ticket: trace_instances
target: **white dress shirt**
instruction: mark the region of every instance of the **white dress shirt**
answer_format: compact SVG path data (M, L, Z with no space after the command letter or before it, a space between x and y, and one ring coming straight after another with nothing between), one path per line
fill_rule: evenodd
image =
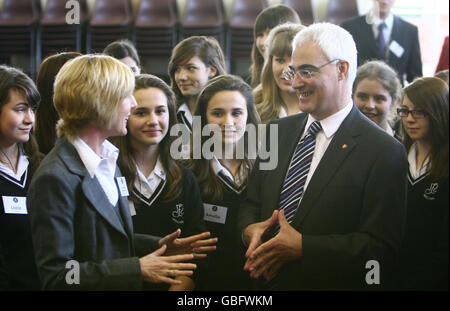
M416 167L416 156L417 148L416 143L413 143L410 148L408 154L409 171L411 176L414 180L427 173L429 164L429 157L426 158L423 163L421 167L419 168Z
M135 180L134 185L141 195L148 199L151 197L161 182L163 182L166 178L166 177L159 155L157 161L153 170L147 178L136 165L138 175Z
M118 157L119 151L116 147L107 140L104 141L102 145L101 152L102 157L100 157L93 151L91 147L84 142L81 138L77 137L72 143L77 151L91 178L95 176L109 201L114 206L116 206L119 197L118 190L114 177L115 177L116 163Z
M394 16L391 12L388 17L385 20L379 19L376 20L378 21L372 24L372 29L374 34L374 38L377 39L379 35L379 26L383 21L386 25L386 26L383 31L383 35L385 40L386 40L386 45L388 48L392 32L394 21Z
M23 175L26 171L28 167L29 163L28 157L21 153L20 154L17 165L17 171L16 173L9 167L0 162L0 171L7 175L8 176L13 178L15 180L7 179L22 188L24 188L26 183L26 178L24 179L23 184L18 183L15 181L20 181ZM7 178L6 176L4 177Z
M316 140L314 152L310 168L304 187L304 194L308 186L309 182L321 160L328 147L336 132L344 120L350 112L353 106L353 102L349 102L344 108L332 115L320 121L322 128L316 135ZM310 115L309 115L302 138L306 135L309 128L312 123L317 120Z
M236 176L234 178L230 171L220 163L220 161L214 156L211 163L213 171L217 175L221 172L232 181L239 187L244 184L248 176L249 170L249 168L242 162L240 166Z
M0 171L1 171L10 176L18 180L20 180L23 174L26 170L29 164L29 162L27 156L26 156L21 153L18 160L17 167L17 171L16 173L9 167L0 162Z
M395 134L392 128L388 123L385 131L385 132L391 136L392 137L394 137Z
M177 111L177 113L181 111L183 111L186 118L189 122L192 127L193 117L187 104L182 104Z

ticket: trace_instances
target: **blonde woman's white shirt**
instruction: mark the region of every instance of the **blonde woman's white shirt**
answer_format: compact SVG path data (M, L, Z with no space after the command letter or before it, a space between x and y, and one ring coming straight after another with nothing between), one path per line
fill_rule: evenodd
M81 138L77 137L72 143L77 151L91 178L96 177L99 183L110 203L114 206L117 204L119 196L118 189L116 185L115 178L116 163L119 155L119 150L111 143L107 140L104 141L101 148L101 158L96 154L91 147L84 142Z

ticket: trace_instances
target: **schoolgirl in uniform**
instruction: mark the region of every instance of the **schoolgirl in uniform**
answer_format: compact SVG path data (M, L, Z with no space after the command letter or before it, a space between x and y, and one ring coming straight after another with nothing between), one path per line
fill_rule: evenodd
M286 77L284 73L288 70L291 62L292 42L295 35L305 27L300 24L286 23L277 26L270 31L266 41L267 45L267 56L261 74L261 83L254 90L255 103L262 123L267 124L272 120L294 114L299 113L299 100L295 91L292 87L292 80Z
M449 284L449 182L449 86L439 78L428 77L418 79L404 89L404 94L402 104L397 113L402 119L402 128L404 132L404 144L408 152L409 171L408 175L407 220L400 261L399 287L404 290L448 290Z
M301 22L297 12L294 9L282 4L270 6L259 13L259 14L256 18L253 29L254 33L254 41L251 53L252 64L250 68L251 76L251 82L250 84L252 88L256 88L261 82L261 75L267 52L266 40L270 31L276 26L288 22L298 24Z
M225 59L222 49L215 38L203 36L192 36L183 40L176 45L171 56L168 67L171 86L176 96L177 116L179 122L185 124L191 132L192 130L192 114L195 108L195 104L199 94L202 89L211 78L221 75L226 74Z
M40 101L40 96L32 80L19 70L5 66L0 66L0 198L0 290L40 290L40 283L35 262L26 202L26 196L30 180L34 171L40 163L40 157L37 144L31 133L35 119L34 113Z
M209 256L209 270L205 281L208 290L240 290L249 289L249 278L243 270L244 260L244 253L239 247L239 237L236 229L237 215L240 203L245 198L247 178L253 164L246 151L241 158L237 149L237 144L243 140L248 142L250 138L245 127L250 124L256 127L260 121L255 107L251 87L240 78L230 75L223 75L210 80L203 90L199 97L194 116L201 117L202 129L207 125L216 125L220 130L219 136L222 146L220 154L208 160L209 156L203 153L200 159L189 159L188 166L194 172L200 185L204 205L206 225L213 235L219 239L216 251ZM202 149L211 137L202 136L201 141ZM232 153L226 154L226 150L232 150ZM211 150L218 154L218 150Z
M181 239L198 239L194 247L200 247L197 252L214 250L215 239L206 239L209 235L206 230L203 218L203 206L197 182L193 174L188 170L180 166L171 158L170 151L172 139L169 133L170 126L176 123L175 104L174 94L168 85L160 79L151 75L137 75L134 95L137 102L136 108L132 110L128 122L128 135L111 140L118 146L120 153L118 164L127 181L131 199L130 207L135 233L159 236L165 236L181 228ZM196 279L201 272L201 267L205 260L199 258L197 271L192 278L184 276L179 278L183 284L170 287L169 290L193 290L196 284ZM160 286L150 289L168 289Z
M389 65L382 61L369 61L359 67L357 73L353 86L353 99L355 104L363 114L376 124L387 133L392 136L401 141L401 137L398 130L400 123L396 115L396 111L401 95L401 84L397 74Z

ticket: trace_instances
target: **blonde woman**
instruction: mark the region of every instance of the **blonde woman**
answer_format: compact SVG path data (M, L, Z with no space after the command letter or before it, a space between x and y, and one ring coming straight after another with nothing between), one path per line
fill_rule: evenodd
M131 111L136 105L133 95L135 80L133 73L126 65L107 55L87 55L75 58L64 65L56 77L54 87L54 105L61 119L57 122L58 142L41 163L32 180L27 199L36 262L43 289L102 290L137 290L142 288L142 282L180 284L174 277L192 275L196 265L182 262L193 259L193 255L163 256L167 248L171 248L173 239L161 239L152 236L134 235L126 188L126 182L116 164L118 149L106 140L110 137L127 135L127 121ZM76 272L77 276L71 275L69 271Z
M286 23L277 26L270 31L267 41L268 45L268 56L264 63L261 78L261 83L254 91L255 103L263 124L267 123L274 119L280 118L300 112L298 104L299 100L294 89L292 87L292 81L285 78L284 71L286 71L291 61L292 41L295 35L305 27L299 24Z

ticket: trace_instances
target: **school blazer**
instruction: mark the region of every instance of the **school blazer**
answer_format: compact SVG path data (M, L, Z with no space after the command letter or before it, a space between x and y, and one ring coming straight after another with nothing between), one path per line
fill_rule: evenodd
M403 47L404 51L401 57L397 57L393 52L388 49L388 56L382 55L379 52L372 28L372 26L366 22L366 14L343 22L341 26L345 29L350 32L353 37L357 47L358 53L358 66L362 65L367 61L376 59L383 60L396 70L403 84L405 74L407 82L412 82L414 78L422 76L422 65L420 47L417 26L410 23L397 16L394 16L394 22L391 37L391 42L395 40L399 45Z
M91 178L73 145L64 138L60 138L53 150L44 159L31 181L27 201L31 224L36 262L43 289L56 290L138 290L143 286L139 261L136 253L145 254L157 248L157 237L134 234L127 198L119 195L118 212L114 211L96 178ZM79 264L79 284L68 284L67 279L74 279L75 267L70 260L76 260ZM119 168L114 175L121 176Z
M276 290L318 289L323 290L346 289L364 289L379 288L377 284L369 286L366 282L366 275L370 270L365 267L368 261L375 260L379 263L381 272L381 287L387 280L385 274L389 276L398 256L405 223L407 180L407 161L405 149L400 143L380 129L354 106L335 134L313 175L291 224L298 231L303 235L301 260L286 263L279 271ZM273 148L278 147L279 160L276 170L260 171L258 158L249 179L246 199L240 210L239 227L241 233L250 224L268 219L278 207L279 197L286 173L294 151L307 122L308 114L304 113L276 120L271 123L278 125L278 144L270 142Z

